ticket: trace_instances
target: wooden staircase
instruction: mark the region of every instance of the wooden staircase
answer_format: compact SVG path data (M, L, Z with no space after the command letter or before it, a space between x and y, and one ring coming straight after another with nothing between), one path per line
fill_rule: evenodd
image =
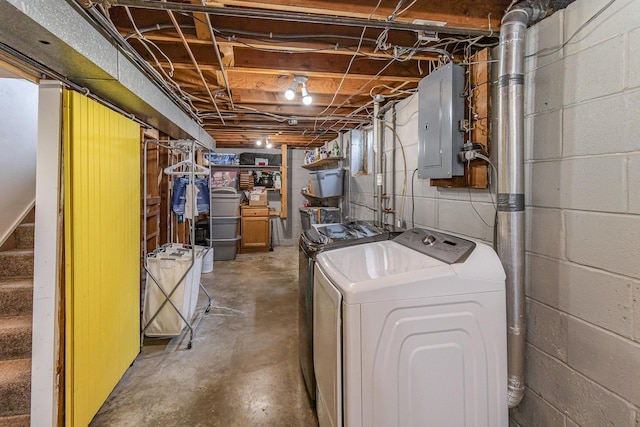
M0 253L0 427L28 427L30 423L32 328L33 273L34 259L34 224L28 223L18 226L13 235L4 245Z

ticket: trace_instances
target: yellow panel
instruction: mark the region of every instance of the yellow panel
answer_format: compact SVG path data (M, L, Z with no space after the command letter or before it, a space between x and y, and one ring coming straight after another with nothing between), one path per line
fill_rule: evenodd
M75 92L66 91L64 97L64 162L65 184L64 188L65 270L66 291L65 300L66 319L65 334L65 410L67 426L87 426L140 350L140 293L139 289L140 265L140 173L139 126L127 118Z

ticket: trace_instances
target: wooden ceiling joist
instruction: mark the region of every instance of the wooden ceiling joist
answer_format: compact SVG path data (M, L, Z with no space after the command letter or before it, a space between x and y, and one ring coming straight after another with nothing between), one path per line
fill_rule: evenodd
M398 0L243 0L118 0L110 2L109 19L138 53L162 75L171 91L182 97L186 92L196 113L219 146L253 146L256 137L268 134L273 143L286 143L293 147L314 147L334 138L339 130L347 130L371 122L374 95L381 94L388 100L399 100L414 93L420 80L444 60L441 52L414 50L395 61L392 56L408 48L436 46L447 51L455 62L459 62L472 37L463 34L482 35L475 41L474 50L494 42L499 30L500 20L511 0L457 0L402 1ZM292 84L294 76L307 76L306 86L313 99L311 106L302 105L299 87L293 100L284 99L284 91ZM434 28L437 40L428 40L424 28ZM427 21L445 21L443 28ZM129 8L119 7L129 3Z

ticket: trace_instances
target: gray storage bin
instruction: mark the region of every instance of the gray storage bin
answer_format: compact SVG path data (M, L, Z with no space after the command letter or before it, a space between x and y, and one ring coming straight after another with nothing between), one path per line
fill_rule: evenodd
M232 187L219 187L211 189L212 196L211 214L212 217L233 217L239 215L239 208L241 195Z
M211 245L214 249L214 260L218 261L221 260L235 260L237 253L237 246L241 236L236 236L235 238L229 239L207 239L207 243Z
M307 207L303 208L299 208L301 219L302 230L308 230L314 224L323 224L340 223L342 219L341 216L341 209L337 207ZM320 212L320 221L318 221L318 209Z
M314 192L314 196L322 198L331 197L342 196L343 190L343 183L344 169L328 169L326 170L314 171L310 172Z
M212 239L230 239L234 238L237 234L237 230L240 216L234 216L230 217L211 217L212 225L211 229Z

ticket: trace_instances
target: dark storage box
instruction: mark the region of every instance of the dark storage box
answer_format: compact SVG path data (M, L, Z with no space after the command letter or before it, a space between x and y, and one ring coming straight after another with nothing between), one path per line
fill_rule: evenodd
M239 157L240 165L255 165L255 159L258 158L266 159L268 163L268 166L280 166L282 163L282 154L252 153L240 153Z

